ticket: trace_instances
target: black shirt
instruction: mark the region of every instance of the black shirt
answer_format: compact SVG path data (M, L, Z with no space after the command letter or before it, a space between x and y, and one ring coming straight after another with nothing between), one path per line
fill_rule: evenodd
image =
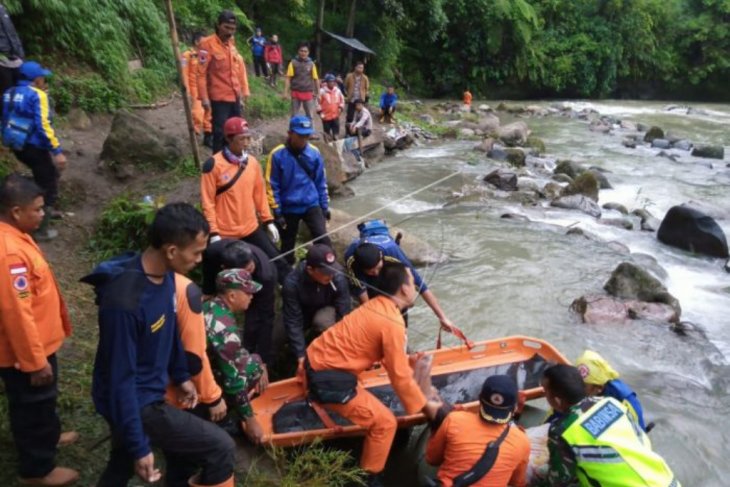
M208 295L212 295L216 294L216 276L222 269L222 254L226 247L231 243L236 241L235 239L225 238L208 245L203 255L202 267L203 275L203 282L202 289L204 294ZM271 262L269 257L257 246L247 243L250 247L252 251L255 268L252 277L255 281L263 285L267 285L270 283L276 283L277 277L277 273L275 264Z

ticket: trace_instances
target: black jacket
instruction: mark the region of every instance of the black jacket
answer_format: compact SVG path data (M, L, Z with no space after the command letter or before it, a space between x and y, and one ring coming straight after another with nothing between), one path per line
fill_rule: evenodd
M234 242L235 239L225 238L209 245L204 252L202 265L203 279L202 289L204 294L208 295L212 295L216 294L216 276L222 269L221 259L223 251L230 242ZM254 245L248 244L251 247L255 264L255 269L252 276L255 281L265 286L274 285L277 280L277 272L275 264L269 261L270 259L261 249Z
M286 278L282 289L283 311L283 321L294 353L299 358L304 356L306 347L304 332L305 327L310 327L312 318L318 310L327 306L333 306L336 311L336 317L338 321L351 311L351 300L347 277L342 273L336 273L330 285L321 285L310 278L306 271L306 262L302 261Z
M25 56L22 44L18 36L13 23L7 11L4 6L0 3L0 52L11 59L18 58L24 58Z

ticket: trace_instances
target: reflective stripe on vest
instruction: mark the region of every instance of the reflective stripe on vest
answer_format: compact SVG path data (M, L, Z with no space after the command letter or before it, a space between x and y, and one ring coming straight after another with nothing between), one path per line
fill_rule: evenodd
M659 455L652 451L649 439L629 418L626 407L613 398L603 398L576 420L562 435L575 454L577 465L577 475L581 486L620 487L681 487L665 462Z

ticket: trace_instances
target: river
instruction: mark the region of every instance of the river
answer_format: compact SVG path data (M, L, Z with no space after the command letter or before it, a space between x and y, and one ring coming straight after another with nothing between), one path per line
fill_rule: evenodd
M518 334L530 335L548 340L572 360L587 348L601 352L638 392L649 420L658 423L651 436L655 449L665 457L684 486L720 487L730 485L730 448L730 366L730 277L720 259L697 257L659 243L653 233L606 226L579 212L549 208L527 208L504 200L471 198L450 205L454 195L479 182L496 165L471 150L476 142L453 141L412 148L382 162L351 183L355 197L337 202L337 207L359 216L458 170L461 174L393 206L378 215L426 240L450 258L447 263L421 270L449 317L474 340ZM548 155L603 167L614 189L601 190L599 204L618 201L629 209L646 208L660 220L671 206L689 201L701 202L721 218L716 219L726 234L730 235L730 113L730 105L692 105L701 112L690 114L664 111L665 102L575 102L575 107L591 106L602 114L658 126L697 143L725 144L726 161L712 161L712 169L687 153L676 162L656 155L657 149L622 147L620 136L591 133L585 121L556 117L526 119L534 135L546 141ZM662 281L682 305L683 319L702 325L708 338L681 337L662 326L637 321L629 325L585 326L569 309L572 300L584 294L601 291L612 270L622 261L647 262L640 254L653 256L666 273ZM433 348L438 323L422 301L411 313L409 344L416 349ZM630 248L631 256L598 242L566 234L566 227L575 224L607 241L617 240ZM531 219L530 223L499 218L505 212L523 213ZM621 215L604 212L604 218Z

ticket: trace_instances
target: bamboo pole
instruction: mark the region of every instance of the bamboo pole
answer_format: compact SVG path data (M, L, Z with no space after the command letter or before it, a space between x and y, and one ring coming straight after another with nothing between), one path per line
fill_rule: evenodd
M197 138L195 131L190 100L186 86L183 80L183 74L179 44L172 4L172 0L165 0L166 11L169 25L171 41L179 78L184 108L189 135L190 143L194 160L197 168L201 168L201 162Z

